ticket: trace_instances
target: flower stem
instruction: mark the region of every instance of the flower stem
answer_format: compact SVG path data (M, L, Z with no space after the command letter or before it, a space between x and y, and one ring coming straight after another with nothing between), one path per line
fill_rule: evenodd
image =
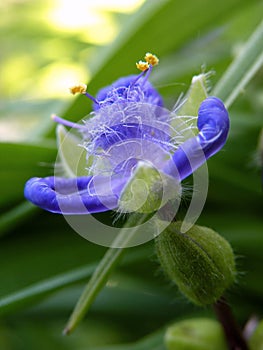
M137 233L137 227L132 225L134 225L135 221L137 225L142 224L147 218L150 214L144 215L143 214L139 220L137 216L133 215L130 216L123 228L132 227L132 228L127 235L126 231L121 230L115 239L112 245L106 252L102 259L95 270L91 278L87 284L74 309L63 332L64 336L70 334L84 317L93 302L101 290L107 282L110 275L120 261L125 251L125 247L127 247L132 239Z
M232 311L229 305L224 297L221 297L213 306L215 312L223 328L228 345L230 350L249 350L248 345L247 345L237 324L232 313Z
M262 38L263 32L263 21L261 21L253 33L248 40L244 45L242 50L226 71L217 84L213 90L213 94L218 97L222 99L225 103L226 107L230 107L234 101L247 84L253 77L262 65L263 63L263 42Z

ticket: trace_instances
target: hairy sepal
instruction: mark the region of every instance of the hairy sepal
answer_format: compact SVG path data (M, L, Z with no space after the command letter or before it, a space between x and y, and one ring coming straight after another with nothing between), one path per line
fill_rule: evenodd
M180 199L181 195L181 185L173 178L159 171L148 163L140 160L130 180L122 192L119 202L119 210L124 213L127 212L150 213L158 210L170 200Z

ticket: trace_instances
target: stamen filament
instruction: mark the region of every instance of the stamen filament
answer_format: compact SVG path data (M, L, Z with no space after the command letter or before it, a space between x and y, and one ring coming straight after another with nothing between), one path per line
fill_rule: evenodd
M133 87L138 81L141 77L145 75L146 71L142 71L136 78L130 86L131 87Z
M84 95L94 102L94 103L99 104L99 102L96 98L91 95L86 91L82 93Z
M98 100L97 100L91 95L87 92L87 85L82 83L78 84L73 86L69 89L72 94L74 95L78 93L85 95L87 97L94 102L94 103L99 104Z
M85 126L83 125L82 125L75 123L69 121L59 117L58 116L53 114L51 117L51 119L57 123L73 128L77 129L81 129Z
M148 69L149 70L147 70L141 85L143 86L145 84L149 77L152 71L153 66L151 65L150 64Z

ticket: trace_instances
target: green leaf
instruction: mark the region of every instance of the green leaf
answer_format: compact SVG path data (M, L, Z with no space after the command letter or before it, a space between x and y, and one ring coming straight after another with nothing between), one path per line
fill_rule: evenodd
M243 47L241 51L233 62L221 78L214 89L213 94L219 97L223 100L228 108L234 101L247 84L253 77L259 69L263 64L263 20L258 26L254 32Z
M6 281L6 285L1 288L1 294L5 293L0 300L0 315L9 314L32 305L40 301L45 297L73 284L86 281L93 273L99 264L98 260L101 254L102 249L92 245L85 241L84 245L82 239L78 240L74 239L74 235L61 234L61 239L57 238L52 242L49 237L43 237L42 232L37 232L40 236L29 241L24 237L22 243L20 244L21 252L14 252L12 248L6 245L5 254L1 252L2 258L4 262L8 256L10 260L15 260L16 255L20 261L19 266L3 266L0 277ZM137 262L144 261L147 257L149 253L147 248L142 247L128 253L122 263L123 266L129 266ZM26 286L21 288L21 283L10 276L10 270L14 274L19 274ZM72 250L78 258L69 264L65 260ZM80 262L90 260L88 264L75 267L74 266ZM40 244L42 248L41 253L35 252ZM32 276L34 281L37 275L39 280L32 283ZM59 268L53 265L59 262ZM12 283L11 290L17 290L14 292L9 292ZM36 267L31 265L34 260ZM45 264L48 259L49 264ZM39 257L36 259L35 254ZM9 283L8 276L11 280ZM43 262L43 267L40 262ZM52 275L52 277L45 277Z
M30 305L34 302L43 298L43 297L64 287L83 280L88 277L94 272L96 264L89 264L89 265L74 270L34 284L15 293L11 294L4 298L0 299L0 314L10 313L11 312L25 306Z
M104 85L109 84L121 76L137 72L132 70L136 61L144 56L145 52L149 51L159 56L161 66L162 58L168 54L176 51L183 47L197 35L197 27L199 32L203 33L221 21L225 20L234 9L240 9L247 4L245 0L235 0L221 1L215 6L211 6L210 0L194 1L188 1L186 6L181 6L177 1L169 0L161 1L146 1L139 11L129 18L116 40L109 46L103 49L91 64L92 80L89 84L89 92L93 94L103 87L101 83L103 81ZM83 113L86 109L87 103L83 96L79 96L65 112L63 116L65 119L75 116L74 120L78 120L83 117ZM207 14L207 8L209 8L209 17ZM184 22L181 18L185 18Z
M13 143L0 143L0 157L1 171L0 178L1 186L0 207L19 201L23 198L23 191L25 183L29 178L36 176L47 176L53 174L53 163L57 152L54 143L42 142L37 144L19 143L21 144Z
M0 216L0 236L4 235L6 232L10 231L20 224L27 220L28 218L29 217L33 215L36 210L37 212L38 208L37 207L28 202L23 202L1 215Z
M33 141L38 142L41 137L54 127L54 123L50 117L51 113L62 108L63 102L64 101L51 99L48 100L44 99L24 100L9 100L0 101L0 138L1 142L19 142L24 143Z

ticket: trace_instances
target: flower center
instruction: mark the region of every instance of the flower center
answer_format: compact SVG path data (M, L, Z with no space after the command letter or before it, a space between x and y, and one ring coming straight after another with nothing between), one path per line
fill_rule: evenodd
M125 102L120 104L115 103L93 113L93 117L85 121L85 125L82 130L84 142L84 146L88 155L92 155L93 161L90 170L92 174L104 171L108 174L123 171L131 171L139 161L144 161L149 162L160 169L169 158L176 148L171 135L170 112L167 110L158 106L140 102Z
M53 120L65 125L79 130L83 139L83 146L87 152L87 164L91 164L88 169L90 174L108 174L131 173L140 161L146 162L160 169L164 169L166 163L170 160L172 155L178 147L185 139L180 131L185 128L185 123L174 121L175 115L164 108L162 98L148 80L153 67L158 64L159 60L155 55L147 53L144 60L136 63L137 68L142 71L139 75L131 75L119 79L111 85L100 90L95 98L90 95L85 84L74 85L70 90L72 94L80 93L85 95L93 101L93 111L88 119L83 120L83 125L64 120L54 115Z

